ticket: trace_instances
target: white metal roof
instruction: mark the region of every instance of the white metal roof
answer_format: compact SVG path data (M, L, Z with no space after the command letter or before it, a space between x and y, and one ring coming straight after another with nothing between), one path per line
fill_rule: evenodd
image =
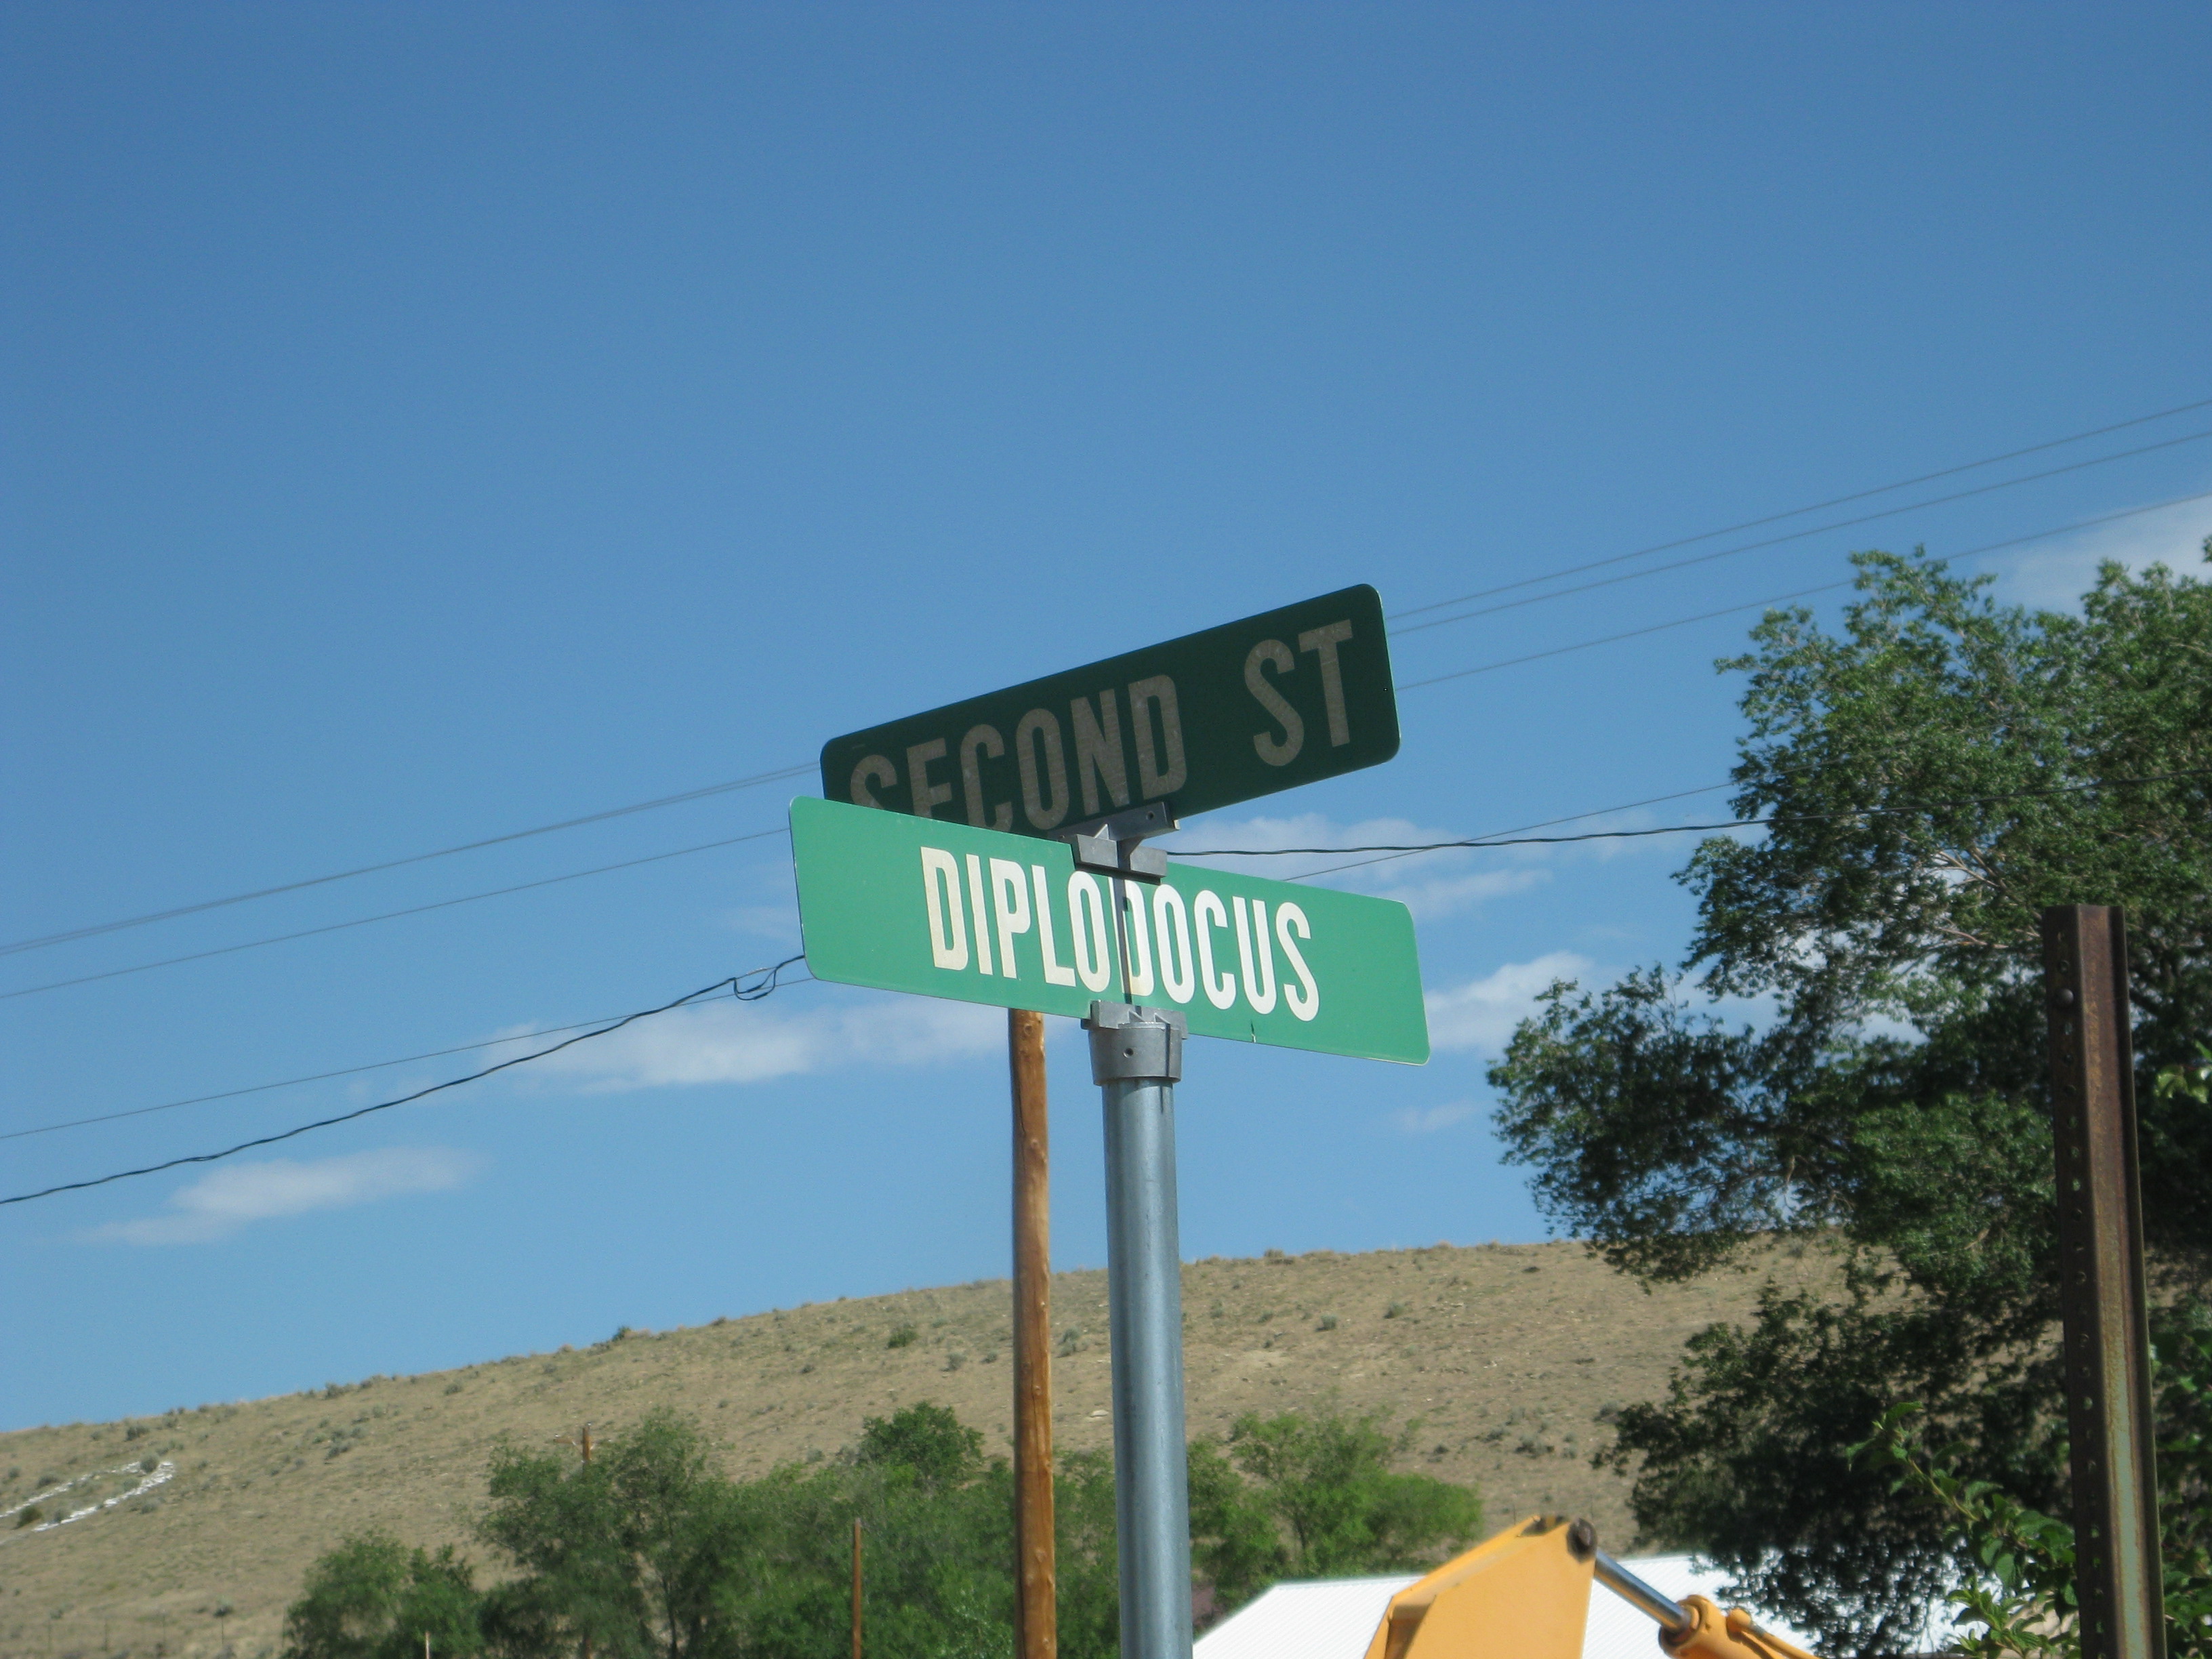
M1194 1659L1362 1659L1395 1595L1419 1580L1416 1574L1351 1579L1280 1583L1196 1639ZM1594 1585L1581 1659L1657 1659L1656 1626L1651 1620L1610 1592ZM1628 1570L1674 1600L1692 1594L1705 1595L1725 1607L1732 1604L1720 1591L1729 1575L1720 1569L1698 1570L1689 1554L1639 1557L1622 1562ZM1802 1634L1774 1620L1762 1619L1761 1625L1802 1648L1811 1645Z
M1418 1580L1419 1574L1350 1579L1279 1583L1196 1639L1194 1659L1362 1659L1395 1595Z

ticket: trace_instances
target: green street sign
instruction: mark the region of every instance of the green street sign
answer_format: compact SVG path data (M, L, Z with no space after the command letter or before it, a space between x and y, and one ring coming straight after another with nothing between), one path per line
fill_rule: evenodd
M1381 601L1374 588L1362 585L831 740L821 751L823 791L830 799L1034 836L1136 806L1166 801L1178 815L1193 815L1388 761L1401 741Z
M1078 868L1069 845L802 797L791 805L791 827L807 963L817 979L1080 1018L1097 999L1178 1010L1194 1034L1405 1063L1425 1063L1430 1050L1412 917L1401 902L1176 864L1157 885Z

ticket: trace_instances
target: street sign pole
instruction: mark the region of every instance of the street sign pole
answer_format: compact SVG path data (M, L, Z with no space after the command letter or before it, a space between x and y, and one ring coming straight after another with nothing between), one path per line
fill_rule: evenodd
M1107 1170L1112 1405L1122 1659L1189 1659L1192 1650L1190 1553L1174 1119L1175 1085L1180 1078L1184 1023L1171 1012L1098 1001L1089 1020L1093 1077L1102 1090Z
M1112 1392L1122 1659L1191 1659L1190 1548L1173 1106L1184 1037L1195 1035L1413 1063L1430 1053L1410 914L1402 904L1224 872L1175 868L1144 840L1175 829L1177 819L1387 762L1401 742L1383 611L1375 589L1360 585L830 740L820 756L824 799L793 803L793 844L810 967L817 978L1009 1007L1015 1101L1017 1525L1020 1659L1052 1659L1048 1383L1043 1352L1043 1076L1038 1016L1085 1014L1103 1113L1108 1188Z

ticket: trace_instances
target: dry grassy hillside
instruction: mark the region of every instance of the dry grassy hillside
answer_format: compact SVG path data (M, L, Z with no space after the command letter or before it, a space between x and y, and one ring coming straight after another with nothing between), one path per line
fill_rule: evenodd
M417 1543L466 1542L489 1448L503 1436L542 1445L591 1420L604 1435L664 1403L696 1415L724 1443L732 1473L833 1454L855 1438L862 1419L922 1399L949 1404L1004 1452L1010 1426L1009 1291L1004 1279L821 1304L468 1367L118 1423L33 1429L0 1436L0 1510L65 1480L82 1483L40 1506L50 1515L103 1504L94 1514L45 1530L0 1525L0 1656L263 1659L277 1648L283 1610L311 1559L349 1533L380 1526ZM1220 1434L1243 1412L1279 1410L1325 1398L1421 1424L1410 1463L1481 1487L1492 1522L1536 1509L1589 1515L1615 1548L1630 1537L1621 1481L1588 1467L1610 1405L1653 1395L1690 1332L1746 1309L1759 1278L1728 1275L1648 1296L1566 1243L1200 1261L1184 1270L1191 1432ZM1055 1437L1069 1449L1108 1442L1105 1275L1092 1271L1055 1278ZM147 1462L173 1474L136 1497ZM1810 1260L1773 1263L1788 1276L1815 1271Z

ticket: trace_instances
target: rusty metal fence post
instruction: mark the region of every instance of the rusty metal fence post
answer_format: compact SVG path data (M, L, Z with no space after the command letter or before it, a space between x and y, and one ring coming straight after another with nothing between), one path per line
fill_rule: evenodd
M2051 1062L2063 1346L2082 1659L2165 1659L2165 1640L2125 932L2120 909L2097 906L2063 906L2045 910L2042 921Z

